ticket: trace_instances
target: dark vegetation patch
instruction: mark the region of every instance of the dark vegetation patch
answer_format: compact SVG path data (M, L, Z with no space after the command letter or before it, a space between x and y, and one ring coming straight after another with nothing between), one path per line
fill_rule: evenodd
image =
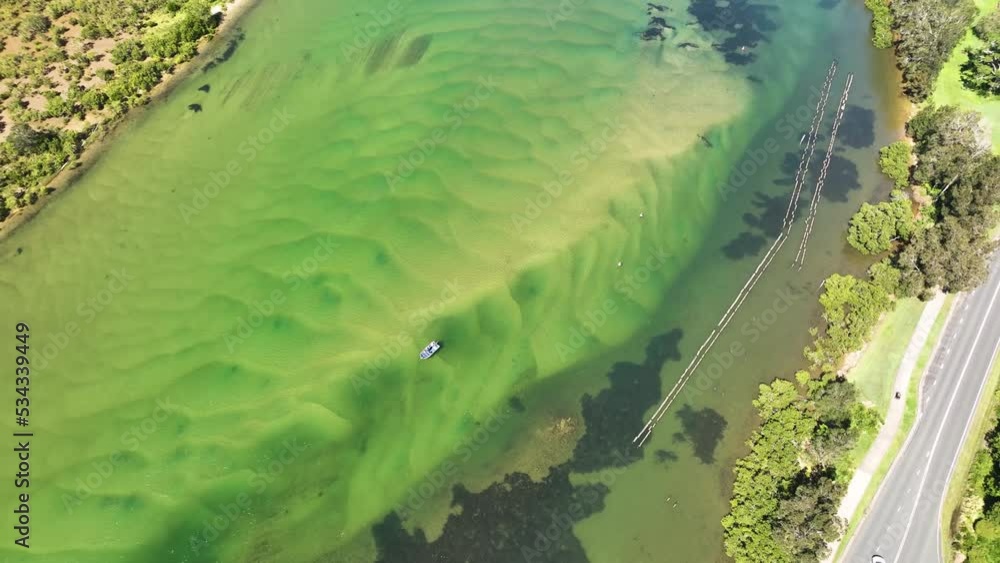
M522 413L526 410L525 406L521 400L517 397L511 397L508 402L509 407L515 412Z
M650 41L657 40L662 42L666 37L668 31L676 31L676 27L668 23L666 19L661 16L669 10L666 6L649 3L647 4L646 14L650 17L646 27L640 34L640 38L645 41Z
M433 36L426 34L415 38L409 44L398 62L398 66L411 66L417 64L424 56L428 50L431 44Z
M551 468L548 475L539 483L522 473L513 473L475 494L459 484L453 488L452 511L439 538L430 542L422 530L407 532L398 513L392 512L372 529L378 552L377 561L384 563L437 563L445 561L470 561L469 554L475 554L474 563L508 563L525 560L546 563L587 563L587 555L572 529L574 524L602 510L609 487L603 484L574 485L569 477L572 472L595 472L609 469L613 479L615 470L642 458L642 451L631 447L631 437L644 425L644 413L659 401L661 388L660 370L667 361L680 359L678 345L683 333L678 329L653 338L647 347L645 360L640 364L625 362L616 364L608 375L610 387L593 396L585 395L581 403L586 430L569 461ZM674 452L656 453L659 463L667 463L676 459Z
M835 154L831 160L822 195L825 200L836 202L849 202L849 192L861 188L858 168L854 162L847 158ZM818 166L814 175L813 186L818 178L819 171Z
M752 204L757 213L747 212L741 217L748 226L758 230L765 235L771 237L777 236L781 231L785 215L787 211L789 194L782 194L775 196L770 196L762 192L755 192Z
M220 64L228 61L236 52L240 45L245 39L246 35L241 28L237 28L236 33L226 44L226 48L215 58L203 67L203 72L208 72Z
M734 239L730 241L722 247L722 251L725 256L732 260L739 260L751 256L755 256L763 249L767 242L765 238L750 232L743 232Z
M859 149L873 146L875 141L875 111L854 105L849 105L845 111L838 137L838 142L843 142L846 146Z
M754 51L759 44L767 40L769 34L779 28L773 17L776 7L762 4L756 4L749 0L692 0L688 11L705 31L722 37L721 41L712 45L723 54L727 62L737 65L747 65L757 58Z
M684 405L676 414L682 425L682 439L693 447L695 456L704 464L712 464L716 461L714 455L717 447L722 438L728 424L725 418L718 412L710 408L695 410L689 405Z
M373 74L382 68L387 60L398 44L400 39L400 35L392 35L377 42L372 48L368 55L365 67L365 72L369 75Z

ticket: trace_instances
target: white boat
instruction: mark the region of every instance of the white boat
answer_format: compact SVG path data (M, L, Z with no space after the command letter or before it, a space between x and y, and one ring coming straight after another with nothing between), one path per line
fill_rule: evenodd
M419 356L421 360L426 360L433 356L441 347L440 343L437 341L432 341L421 351Z

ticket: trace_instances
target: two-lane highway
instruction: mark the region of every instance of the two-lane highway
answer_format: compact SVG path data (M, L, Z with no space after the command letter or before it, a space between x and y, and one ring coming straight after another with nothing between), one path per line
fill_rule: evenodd
M888 563L943 563L941 540L941 513L943 498L986 382L993 360L1000 349L1000 259L994 258L989 280L974 292L962 299L943 332L941 343L922 382L922 406L920 415L908 438L841 559L845 563L871 563L873 555L881 555Z

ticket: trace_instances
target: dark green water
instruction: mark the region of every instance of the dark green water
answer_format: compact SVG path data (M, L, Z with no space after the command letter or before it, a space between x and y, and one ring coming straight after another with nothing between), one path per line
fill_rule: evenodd
M74 188L0 245L0 297L8 323L27 322L32 328L33 530L29 560L58 562L373 561L473 561L718 561L731 467L754 423L750 402L759 383L799 367L820 279L832 272L855 269L843 242L844 223L860 203L889 189L875 169L874 150L899 132L889 63L868 48L866 15L860 2L734 2L722 12L711 2L670 1L662 17L676 29L661 43L637 39L650 20L645 3L393 2L263 2L245 20L231 56L200 72L130 126ZM831 111L848 71L857 75L804 270L789 269L802 229L801 215L791 239L715 346L717 353L739 343L745 354L707 359L641 452L629 443L714 326L778 233L818 88L835 56L840 62ZM416 351L434 337L445 344L433 361L419 362ZM19 562L25 555L5 542L0 557ZM0 498L15 494L6 480Z

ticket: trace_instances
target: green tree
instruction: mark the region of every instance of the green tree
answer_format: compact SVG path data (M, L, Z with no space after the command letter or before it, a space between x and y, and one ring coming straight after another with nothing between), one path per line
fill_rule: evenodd
M966 51L968 59L961 69L961 76L964 87L984 96L993 96L1000 95L1000 40L994 39L985 46L980 48L971 48Z
M976 539L969 554L969 563L991 563L1000 560L1000 510L995 508L988 511L984 517L975 524Z
M778 379L770 385L761 385L759 397L753 402L763 423L747 442L751 452L734 466L735 480L730 512L723 520L725 549L739 563L765 561L779 563L792 563L792 555L776 540L772 521L779 508L780 494L786 490L799 470L799 447L809 439L815 426L815 419L805 414L802 401L793 383Z
M48 117L54 117L67 116L71 114L73 110L73 106L65 99L57 93L52 92L46 95L47 104L46 105L45 115Z
M831 471L813 473L795 484L791 497L780 501L774 516L774 528L777 541L795 562L820 561L828 554L828 543L837 539L843 527L843 523L837 515L837 503L845 491L844 485L837 483Z
M974 28L975 34L981 39L985 41L995 40L1000 38L1000 5L998 7L985 16L981 18Z
M892 46L892 29L894 23L888 0L865 0L865 5L873 14L872 28L873 32L872 42L876 48L887 48Z
M107 95L101 90L94 88L90 88L82 93L80 99L80 103L83 108L89 111L102 109L108 100Z
M889 259L885 259L874 264L870 267L868 272L871 283L881 288L889 295L898 295L900 286L901 272L893 265Z
M23 123L13 125L7 142L11 145L15 153L22 155L34 154L40 152L44 149L49 137L46 133L34 130L30 125Z
M929 105L916 114L907 125L907 129L914 141L918 159L913 175L915 181L920 184L927 183L938 189L945 189L967 171L974 157L988 153L991 145L989 134L983 123L982 116L974 112L964 111L954 106L939 106Z
M989 238L981 235L955 217L949 215L938 225L921 233L900 255L898 262L901 273L901 286L906 294L927 297L930 289L939 288L946 292L959 292L973 289L985 280L988 274L987 259L996 246Z
M908 199L897 198L893 200L875 205L863 203L861 209L851 218L847 241L860 252L870 255L879 253L889 250L896 239L910 239L915 229L915 223L911 204Z
M989 230L996 221L996 210L1000 202L1000 156L989 154L983 154L970 159L963 167L965 171L950 186L948 190L940 194L942 214L957 217L978 235L989 236Z
M141 61L145 59L146 55L141 42L135 39L127 39L120 42L112 49L111 53L112 61L117 65L127 62L136 61Z
M859 402L855 402L851 417L851 427L859 433L873 433L881 426L882 422L880 414L873 408L867 407Z
M807 349L806 355L815 366L823 367L824 371L833 371L833 367L847 354L860 348L868 337L881 315L892 307L891 297L882 287L850 275L833 274L824 282L824 292L819 299L824 311L823 316L827 323L826 330L822 337L817 338L812 349Z
M880 156L879 163L881 171L887 176L894 181L895 187L899 189L905 188L909 185L910 173L910 163L912 155L911 147L909 143L905 141L898 141L880 149Z
M93 23L89 23L82 26L81 33L81 38L85 40L90 40L99 39L108 35L108 32L97 25Z
M31 13L24 16L19 25L20 36L26 40L32 40L37 35L42 34L48 31L51 25L49 18L43 15L35 13Z
M897 36L897 60L903 75L904 90L911 99L918 102L925 100L931 91L933 84L946 61L971 24L978 12L973 0L908 0L891 2L890 6Z
M860 432L853 424L853 414L858 405L856 386L842 378L834 378L815 388L810 394L813 415L818 422L807 448L810 460L814 466L832 466L846 452L853 448Z
M46 4L45 8L49 17L53 19L57 19L64 15L72 10L72 2L69 0L49 0Z

